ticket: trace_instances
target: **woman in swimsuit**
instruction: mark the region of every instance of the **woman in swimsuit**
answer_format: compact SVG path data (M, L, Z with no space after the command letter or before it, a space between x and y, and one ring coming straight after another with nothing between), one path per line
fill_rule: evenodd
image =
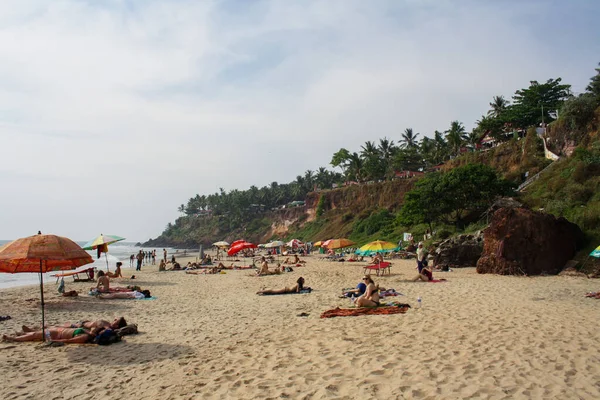
M96 290L97 292L102 293L106 293L110 292L110 285L108 276L104 273L105 272L101 270L99 271L98 272L98 279L97 286L90 289L92 291Z
M122 278L121 268L122 264L122 262L117 262L116 264L116 268L114 272L115 273L107 272L106 275L107 277L112 278L116 278L120 277Z
M379 287L375 284L370 275L364 275L363 280L367 286L365 293L356 299L355 303L357 307L375 307L379 305L379 299L380 301L379 292Z
M282 289L267 289L257 292L257 294L262 295L267 295L282 294L299 292L303 290L305 281L304 278L300 277L297 281L296 285L289 287L285 287Z
M56 327L45 330L50 333L50 340L55 342L70 343L80 343L80 344L89 342L93 340L95 336L89 330L82 328L72 328ZM6 341L19 342L44 341L44 332L40 330L41 331L27 332L22 335L14 336L3 335L3 340Z
M426 266L424 266L421 270L419 274L414 278L413 277L413 281L419 281L417 280L425 281L425 282L433 280L433 278L432 271Z

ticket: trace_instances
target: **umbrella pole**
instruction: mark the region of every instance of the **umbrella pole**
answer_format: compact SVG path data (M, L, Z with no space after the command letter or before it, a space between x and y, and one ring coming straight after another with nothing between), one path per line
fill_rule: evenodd
M42 321L42 341L44 342L46 341L45 334L45 316L44 307L45 309L43 286L43 277L42 260L40 260L40 283L41 301Z
M107 252L103 253L105 254L106 263L107 267L107 273L109 270L109 265L107 256Z

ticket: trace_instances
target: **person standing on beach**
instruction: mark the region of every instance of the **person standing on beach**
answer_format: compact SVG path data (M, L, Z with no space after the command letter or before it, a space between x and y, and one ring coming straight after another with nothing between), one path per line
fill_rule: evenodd
M130 267L133 267L135 258L135 254L131 254L130 259Z
M422 242L419 242L418 247L416 252L417 260L417 267L419 274L420 274L423 268L427 266L427 255L428 255L427 251L424 247Z
M167 251L164 247L163 249L163 259L166 264L167 261Z
M144 254L142 250L140 250L136 258L137 258L137 264L136 271L141 271L142 263L144 259Z
M156 249L153 249L152 254L152 265L156 265Z

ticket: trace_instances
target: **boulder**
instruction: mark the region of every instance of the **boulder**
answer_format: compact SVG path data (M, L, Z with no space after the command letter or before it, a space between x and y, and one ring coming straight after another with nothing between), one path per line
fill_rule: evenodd
M479 233L475 235L461 235L451 238L445 240L438 245L433 255L433 265L441 269L450 268L475 267L483 251L483 235Z
M574 255L584 239L583 233L579 227L563 218L557 218L552 215L523 208L501 208L494 213L489 226L484 232L484 240L483 253L477 263L477 273L493 273L505 275L524 275L557 274Z

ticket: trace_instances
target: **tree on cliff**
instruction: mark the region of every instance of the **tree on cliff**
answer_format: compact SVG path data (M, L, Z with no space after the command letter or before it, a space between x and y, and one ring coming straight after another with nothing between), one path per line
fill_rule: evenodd
M586 88L587 92L589 93L595 98L596 104L600 104L600 68L596 68L596 74L595 76L591 78L590 82ZM599 65L600 67L600 62Z
M454 223L459 227L463 227L464 219L469 212L486 210L497 196L503 196L512 193L514 184L499 178L495 170L488 166L480 164L470 164L456 168L444 174L429 174L415 184L415 188L406 194L405 202L399 215L399 222L405 225L424 223L429 224L431 229L433 224L441 222Z

